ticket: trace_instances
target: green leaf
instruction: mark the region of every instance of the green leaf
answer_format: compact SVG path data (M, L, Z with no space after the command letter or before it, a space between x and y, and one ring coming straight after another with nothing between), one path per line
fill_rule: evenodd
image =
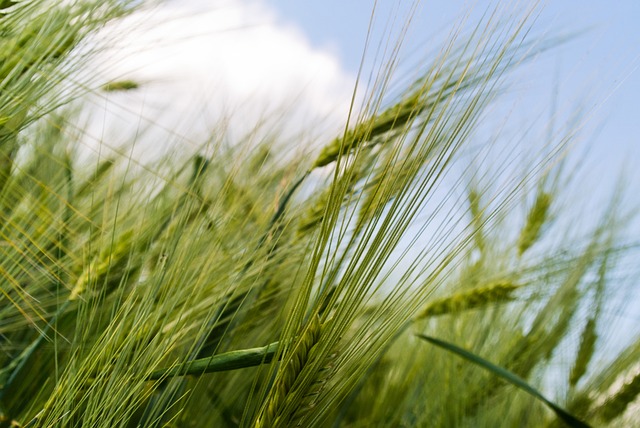
M502 367L496 365L488 361L477 355L455 345L423 334L417 334L418 337L435 345L458 355L466 359L471 362L484 368L540 400L555 412L557 416L565 422L569 427L585 428L589 428L590 426L569 413L569 412L544 397L540 392L514 373Z
M271 362L279 345L279 342L275 342L263 347L234 351L199 359L169 368L154 371L148 378L148 380L155 380L167 377L183 376L190 375L199 375L208 373L233 370L257 366L263 364L267 364Z

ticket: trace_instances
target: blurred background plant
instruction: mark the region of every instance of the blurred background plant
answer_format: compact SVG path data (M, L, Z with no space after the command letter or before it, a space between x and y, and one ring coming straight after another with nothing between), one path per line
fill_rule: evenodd
M367 426L627 426L638 419L640 337L637 331L618 332L613 320L630 300L637 282L637 242L628 232L636 208L623 185L611 190L611 200L601 202L599 221L588 227L572 227L582 214L574 193L586 171L576 169L571 152L579 127L571 123L538 145L529 132L507 142L498 129L489 140L478 137L479 126L492 119L492 103L503 94L511 72L563 40L530 38L532 9L515 16L492 10L470 31L454 30L448 43L420 67L419 76L397 90L394 72L400 53L400 41L385 53L385 60L361 105L355 105L345 130L318 149L266 132L260 122L246 137L231 140L220 126L192 153L162 156L142 164L126 153L87 157L78 141L87 133L76 120L83 103L64 108L83 91L136 91L142 83L128 80L79 84L78 72L101 47L87 36L143 5L124 2L23 2L1 3L1 91L0 262L3 304L0 309L0 398L2 426ZM521 147L534 147L524 168L514 167Z

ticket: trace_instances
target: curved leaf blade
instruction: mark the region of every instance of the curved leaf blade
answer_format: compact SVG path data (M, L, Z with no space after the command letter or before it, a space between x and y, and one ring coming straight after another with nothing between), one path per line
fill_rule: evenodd
M549 400L545 397L537 390L516 374L502 367L496 365L475 354L448 342L429 336L422 334L417 334L416 336L428 342L453 353L489 371L538 399L544 403L555 412L557 416L565 422L568 426L578 428L590 428L590 425L580 420L564 409Z

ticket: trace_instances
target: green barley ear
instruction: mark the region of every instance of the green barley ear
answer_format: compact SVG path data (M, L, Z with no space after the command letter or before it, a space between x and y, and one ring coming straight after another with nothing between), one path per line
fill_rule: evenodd
M335 162L341 154L349 154L364 146L370 146L389 140L394 133L401 132L409 127L412 121L423 112L429 110L435 102L428 103L426 99L426 93L424 85L420 84L410 93L402 97L400 101L373 117L358 124L352 129L347 131L344 136L335 139L322 150L311 168L319 168Z
M476 188L470 188L468 192L469 212L472 218L473 232L473 237L477 247L480 251L484 251L486 245L484 231L484 221L483 210L481 206L481 195Z
M292 345L292 350L290 356L286 355L283 358L284 367L280 369L264 406L261 414L256 422L255 427L287 427L293 415L286 412L284 407L288 407L291 395L295 392L296 384L299 376L310 360L312 351L320 339L322 326L319 315L313 315L309 324L300 339L295 341Z
M483 307L496 303L502 303L515 300L513 294L521 285L509 281L499 281L484 286L454 294L448 297L433 301L420 311L414 320L426 319L430 317L460 312Z
M603 404L594 411L593 413L599 416L604 422L610 422L624 414L630 404L632 404L640 394L640 373L636 373L631 380L626 382L612 395L606 398Z
M100 183L107 175L113 168L116 163L114 159L109 158L102 161L97 165L95 170L91 176L83 183L78 186L75 196L77 198L81 198L90 194L93 190L96 184Z
M543 226L548 219L549 215L549 211L552 203L552 195L541 190L538 194L536 199L527 216L526 221L518 240L518 253L521 257L540 237Z
M142 239L135 234L133 230L129 230L121 235L117 241L113 246L107 246L85 269L75 283L68 300L73 301L86 294L88 288L92 285L100 287L104 285L105 289L102 293L108 294L114 290L124 278L136 272L139 266L131 260L136 248L143 244Z
M318 195L311 205L307 208L301 217L297 231L298 236L304 235L316 228L323 220L330 198L332 188L328 187Z
M380 113L375 114L370 118L356 125L342 136L335 139L322 149L312 168L323 167L336 161L340 156L349 154L364 146L371 146L389 141L395 136L405 134L410 130L415 119L426 116L430 119L434 118L433 111L448 103L445 101L468 90L472 92L479 85L485 84L496 72L501 74L504 70L493 68L485 70L478 69L478 74L471 75L469 68L465 69L460 68L459 58L454 59L453 63L447 63L449 58L445 58L444 62L436 65L432 76L428 73L415 81L398 101ZM470 66L474 63L474 58L468 58Z
M320 192L312 203L302 214L298 225L297 232L299 237L309 232L321 224L324 218L332 193L341 188L347 201L356 192L356 185L368 175L375 162L375 154L369 149L358 154L354 160L353 164L344 170L337 181L328 186Z
M106 84L102 86L102 90L106 92L124 92L134 90L139 88L140 86L138 82L131 80L123 80L119 81L113 81Z
M570 373L569 383L573 388L585 374L594 354L596 342L598 338L597 331L597 320L601 318L603 302L605 295L606 278L608 270L610 252L606 251L599 267L598 274L599 278L595 290L595 306L582 332L581 339L575 361ZM611 245L608 241L607 245Z
M594 317L590 317L587 322L582 333L581 339L576 359L574 365L571 370L569 381L571 386L575 386L585 373L595 350L595 345L597 340L596 325L596 320Z
M347 143L344 142L348 141L346 136L345 138L337 138L331 141L328 145L323 148L318 157L312 166L312 168L317 168L322 167L334 162L338 157L341 152L348 152L352 148L353 142Z

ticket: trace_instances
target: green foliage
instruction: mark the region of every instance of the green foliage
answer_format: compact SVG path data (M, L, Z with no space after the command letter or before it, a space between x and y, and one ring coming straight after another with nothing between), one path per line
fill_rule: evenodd
M94 426L348 426L559 426L563 423L605 425L637 419L639 338L628 336L623 350L608 358L607 314L616 313L621 281L635 277L626 263L638 250L622 241L627 220L622 205L611 206L587 235L567 231L560 243L545 233L573 215L555 203L569 196L533 170L495 175L506 193L475 183L465 189L463 184L481 173L468 158L477 130L511 69L534 55L522 39L529 30L526 15L509 26L489 15L470 35L454 40L421 69L421 75L390 103L372 102L343 134L335 137L314 157L273 155L296 152L273 137L260 140L260 133L228 146L218 145L179 162L160 161L140 169L126 156L82 160L69 128L73 115L57 107L70 101L73 91L58 89L88 58L73 52L88 34L127 11L127 2L55 2L46 6L26 1L1 3L0 98L0 426ZM522 223L513 206L516 199L534 201ZM383 101L390 76L384 73L373 93ZM559 158L533 159L553 172ZM111 84L105 90L135 89L130 83ZM417 335L447 350L431 349Z

